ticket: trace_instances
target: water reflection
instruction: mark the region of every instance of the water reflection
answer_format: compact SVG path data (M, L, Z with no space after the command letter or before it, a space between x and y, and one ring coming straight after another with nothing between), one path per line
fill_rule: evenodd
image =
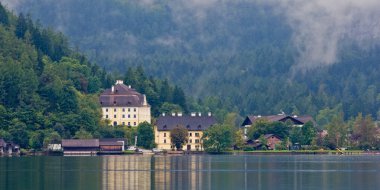
M74 157L26 157L0 158L0 189L114 189L250 189L287 189L291 190L312 189L380 189L380 156L310 156L306 155L300 156L262 156L202 155L180 156L155 156L129 155L124 156Z

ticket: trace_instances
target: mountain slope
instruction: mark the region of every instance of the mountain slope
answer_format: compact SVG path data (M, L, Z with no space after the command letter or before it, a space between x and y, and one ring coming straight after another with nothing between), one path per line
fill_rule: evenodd
M164 77L184 87L186 92L191 96L199 98L210 107L215 106L214 98L205 98L214 96L221 100L222 106L241 114L271 114L280 112L309 114L316 115L320 109L341 105L346 117L354 116L358 111L375 115L380 111L380 82L379 65L380 55L377 20L378 10L366 1L359 4L354 1L350 3L340 2L333 4L323 0L316 0L308 2L293 0L284 1L280 3L275 2L214 0L200 1L195 0L185 1L150 0L144 1L132 0L128 1L120 0L103 1L71 0L60 2L48 0L17 1L16 5L13 1L3 0L18 11L31 14L33 18L39 19L43 24L56 28L69 36L74 45L85 51L91 59L111 70L125 72L129 66L142 65L149 75Z

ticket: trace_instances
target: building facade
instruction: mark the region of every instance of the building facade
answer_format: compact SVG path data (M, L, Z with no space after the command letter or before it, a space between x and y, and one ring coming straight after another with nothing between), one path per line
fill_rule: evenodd
M102 116L104 120L109 120L111 125L115 125L136 126L140 123L145 122L151 123L151 110L150 106L147 101L146 96L139 93L134 89L130 86L124 85L122 80L117 80L115 84L110 89L106 89L100 96L99 99L102 109Z
M216 124L216 120L210 113L204 117L200 113L198 114L193 113L189 115L184 116L180 113L177 114L173 114L168 116L167 115L163 115L158 118L156 123L154 127L155 135L155 143L157 144L157 148L166 150L170 150L174 149L174 145L171 142L170 131L176 127L180 126L186 128L188 131L188 140L184 145L182 149L192 151L203 151L202 141L201 139L203 135L203 131L215 124Z

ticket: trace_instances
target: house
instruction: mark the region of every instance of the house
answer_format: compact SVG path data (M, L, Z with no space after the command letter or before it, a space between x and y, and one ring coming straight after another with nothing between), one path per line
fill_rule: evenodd
M203 151L202 141L201 139L203 135L203 131L207 129L211 126L217 123L215 118L210 113L206 116L202 116L201 113L195 114L197 113L191 113L191 115L182 115L182 113L172 113L172 115L166 115L164 114L158 118L154 127L155 133L155 143L157 144L157 148L161 149L168 150L174 149L174 145L171 143L170 132L173 129L179 126L185 127L188 131L188 140L183 147L183 150L196 151Z
M110 139L100 139L99 142L99 153L107 153L114 154L121 153L124 151L126 143L125 144L125 139L117 139L114 138Z
M12 142L7 142L9 143L5 142L5 140L4 139L0 139L0 154L6 155L5 154L9 155L16 154L20 154L20 146Z
M100 95L99 100L102 110L102 115L103 119L109 120L113 126L120 125L132 126L136 126L140 123L145 122L151 123L151 108L147 101L146 96L139 93L134 89L130 86L124 85L122 80L117 80L115 84L109 89L107 89Z
M6 148L6 144L4 140L4 139L0 139L0 155L4 153Z
M265 138L267 142L266 144L268 147L268 149L273 150L277 149L276 148L276 145L278 145L282 143L282 140L277 136L273 134L265 134L264 137Z
M96 154L99 150L99 139L63 139L62 142L62 148L64 152L64 154Z
M292 123L294 127L302 127L305 123L310 122L312 122L315 126L315 122L314 119L310 116L306 115L304 116L300 116L294 115L292 116L283 114L279 114L277 115L273 115L263 116L259 115L255 116L256 115L251 115L246 117L241 125L244 131L244 135L246 139L247 136L248 128L252 126L257 120L265 120L271 122L290 122Z

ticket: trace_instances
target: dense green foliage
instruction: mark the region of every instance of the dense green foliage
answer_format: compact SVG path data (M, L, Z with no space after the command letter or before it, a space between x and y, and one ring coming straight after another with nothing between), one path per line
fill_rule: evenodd
M20 144L22 148L29 148L40 149L50 143L58 141L63 138L127 138L133 141L134 137L138 132L134 129L120 126L112 127L108 126L106 122L101 120L101 110L98 101L98 95L103 89L108 88L113 84L115 76L110 75L96 65L92 64L82 55L70 49L67 41L63 35L41 27L37 24L33 23L29 16L25 16L21 14L17 17L11 14L0 4L0 105L0 138ZM187 107L186 98L181 88L170 85L168 81L146 77L141 67L134 69L129 69L125 75L124 80L135 87L143 93L147 94L149 102L152 106L153 113L157 116L159 108L163 107L169 112L175 109L186 111Z
M203 135L202 137L203 145L204 149L208 152L216 153L220 153L225 151L231 148L234 142L234 138L235 132L232 126L227 125L223 124L222 125L218 124L212 126L206 130L205 130Z
M188 139L188 131L185 127L181 126L176 126L178 127L173 128L170 132L171 143L175 146L177 150L182 150L182 148L185 143Z
M278 12L279 3L269 4L258 1L209 1L202 3L195 1L176 1L156 0L152 1L98 0L67 0L60 2L41 0L32 0L19 3L16 10L31 13L34 18L40 19L42 23L59 29L70 37L75 45L84 50L90 57L111 70L125 72L128 67L140 65L151 75L164 77L183 87L186 93L201 99L203 105L220 115L226 114L220 108L227 108L242 115L251 114L272 114L280 112L317 115L320 109L333 108L340 103L346 119L359 113L378 115L380 105L380 63L380 49L377 44L364 50L354 45L349 38L339 45L337 52L339 63L309 70L295 69L298 58L297 49L305 48L296 46L291 42L294 32L286 21L286 17Z
M269 134L273 134L277 136L282 139L289 136L289 132L291 127L291 124L286 123L282 122L267 122L269 121L262 119L258 119L248 130L248 135L247 135L249 139L257 139L262 135Z
M147 149L150 149L155 147L154 140L154 135L153 126L147 122L142 122L144 123L140 123L137 128L137 134L138 136L137 145Z

